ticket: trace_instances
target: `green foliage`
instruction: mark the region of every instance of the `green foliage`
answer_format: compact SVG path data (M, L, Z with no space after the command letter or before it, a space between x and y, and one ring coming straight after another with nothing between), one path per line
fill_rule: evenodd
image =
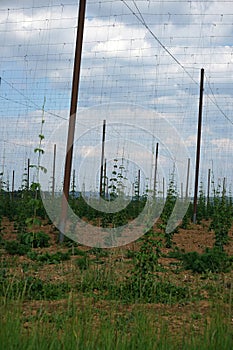
M54 300L63 298L67 296L67 294L71 289L68 283L61 283L57 284L45 282L38 278L30 276L22 279L10 281L6 278L4 279L0 279L0 295L12 299L18 299L18 298L26 300Z
M47 234L41 231L37 232L29 232L21 234L18 236L21 244L27 245L33 248L39 248L48 247L50 238Z
M70 238L66 236L64 236L63 245L70 248L73 247L79 246L77 245L79 244Z
M62 261L66 261L70 259L70 253L68 252L64 252L58 251L58 252L51 254L47 252L43 253L44 254L39 254L35 252L29 252L26 256L32 260L40 262L47 264L57 264L61 262Z
M96 247L93 248L88 251L89 254L92 254L96 256L96 258L107 257L109 256L109 250Z
M86 269L82 270L82 277L80 281L76 286L77 290L78 290L93 296L108 300L121 300L121 293L122 285L116 283L116 277L115 272L111 269L106 269L105 265L101 265L103 266L93 269Z
M175 183L175 177L174 172L171 176L168 187L167 192L166 200L165 203L161 216L162 223L160 227L164 232L165 241L165 245L167 248L171 248L172 244L172 238L175 232L177 232L177 229L174 230L170 232L166 232L166 228L169 220L171 216L173 210L177 199L177 191Z
M15 240L11 241L6 241L4 246L7 253L11 255L23 255L27 254L30 250L31 249L30 246L26 245L27 244L22 244Z
M132 302L154 303L173 304L171 303L183 302L188 299L189 295L188 287L184 286L178 286L168 281L163 281L159 279L161 278L154 276L149 278L144 281L138 280L135 284L128 282L123 286L122 290L122 294L125 301Z
M76 259L76 263L80 270L83 271L88 269L90 265L90 260L88 256L86 255L84 256Z
M233 259L228 256L225 252L220 249L215 247L211 249L207 248L204 253L201 254L196 252L192 252L184 253L180 251L172 252L168 256L182 260L184 269L191 270L195 273L202 273L211 272L216 273L223 272L227 272L231 269L232 265Z
M165 303L173 301L180 297L184 298L184 293L188 292L184 289L175 286L169 283L165 283L158 278L155 273L159 268L158 259L161 254L162 239L153 239L149 236L145 236L144 241L140 248L140 251L135 253L134 256L135 265L131 275L124 285L122 287L122 292L124 296L130 300L140 300L144 302L165 302Z
M197 223L199 223L204 219L208 219L207 210L206 200L203 183L201 181L199 192L199 194L197 206Z
M194 204L190 203L187 211L182 220L182 222L180 226L180 228L185 229L189 229L190 227L190 222L193 215L193 205Z
M69 254L72 255L85 256L87 254L86 251L80 249L74 246L72 246L69 250Z
M227 244L229 237L228 238L228 233L232 225L233 219L233 210L232 206L226 196L226 192L224 187L222 190L222 194L220 196L220 185L215 192L214 201L214 207L211 225L210 226L210 230L212 229L214 231L215 235L215 246L218 247L223 250L224 249L224 245Z

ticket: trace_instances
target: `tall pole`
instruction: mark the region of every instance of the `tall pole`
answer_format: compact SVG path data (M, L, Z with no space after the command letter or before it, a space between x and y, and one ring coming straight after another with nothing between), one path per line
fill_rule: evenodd
M188 164L187 171L186 186L185 198L187 199L188 198L189 190L189 181L190 167L190 158L188 158Z
M204 69L202 68L201 70L200 87L199 109L198 124L197 140L196 157L196 166L195 179L194 198L193 218L193 222L196 223L197 209L198 186L199 171L200 159L201 139L202 119L203 102L204 80Z
M225 193L226 189L226 177L224 177L223 180L223 193Z
M14 198L14 190L15 176L15 172L13 169L12 176L12 201Z
M27 188L29 191L30 185L30 159L28 159L27 166Z
M76 189L75 180L75 169L73 169L73 173L72 184L72 193L74 199L75 197L75 187ZM83 184L84 186L85 189L85 184Z
M105 141L106 125L106 120L104 120L103 123L102 141L102 145L101 160L100 177L100 188L99 192L100 198L103 194L103 180L104 164L104 155Z
M156 195L156 188L157 172L158 156L158 148L159 144L157 142L156 144L156 148L155 163L154 178L154 189L153 194L154 192L154 198Z
M105 157L104 166L104 173L103 178L104 176L103 190L103 194L105 198L106 196L106 186L107 172L107 161Z
M207 203L209 206L210 196L210 187L211 173L211 169L208 169L208 177L207 192Z
M65 166L64 177L63 190L61 212L59 228L60 231L59 236L59 243L63 242L64 238L63 232L64 232L67 215L68 202L70 184L71 172L73 153L73 147L75 127L78 98L78 95L80 76L81 61L83 40L84 24L85 20L86 0L79 0L79 9L78 22L75 53L73 73L72 90L70 110L70 114L68 132L66 152Z
M181 199L183 199L183 182L181 182Z
M141 176L140 172L140 168L138 171L138 200L140 197L140 174Z
M56 144L54 144L53 162L53 166L52 179L52 198L54 198L55 190L55 178L56 162Z

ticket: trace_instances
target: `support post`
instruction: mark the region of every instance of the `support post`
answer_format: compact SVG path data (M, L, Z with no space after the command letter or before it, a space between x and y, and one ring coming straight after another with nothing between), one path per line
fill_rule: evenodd
M190 158L188 158L188 164L187 171L186 186L185 198L187 199L189 194L189 181L190 167Z
M193 218L193 222L196 223L197 209L198 186L199 172L200 159L201 139L202 119L203 102L204 78L204 70L202 67L201 71L200 88L199 108L198 125L197 139L196 158L196 166L195 179L194 198Z
M75 175L76 177L75 173L75 169L73 169L72 184L72 195L74 200L75 196L75 187L76 189L75 180ZM84 186L85 188L85 183Z
M12 176L12 188L11 193L12 191L12 202L14 198L14 190L15 176L15 172L13 169Z
M61 213L59 227L59 242L62 243L64 239L64 235L65 225L67 217L68 201L70 185L71 173L72 162L73 154L73 146L75 127L76 117L78 98L78 94L80 77L81 61L82 51L83 37L85 17L86 4L86 0L79 0L79 9L78 22L75 53L73 73L72 89L70 113L67 142L66 153L65 165L64 178L62 200L61 209Z
M102 141L102 145L101 160L100 177L100 187L99 192L100 198L103 194L103 180L104 164L104 157L105 145L105 141L106 125L106 120L104 120L103 123Z
M141 181L140 177L141 173L140 172L140 168L138 171L138 199L140 199L140 181Z
M209 205L210 197L210 185L211 173L211 169L208 169L208 177L207 192L207 207Z
M154 178L154 187L153 192L155 198L156 195L156 186L157 176L157 172L158 156L158 149L159 145L160 144L156 143L156 148L155 163Z
M223 180L223 188L222 193L224 193L225 195L226 187L226 177L224 177Z
M105 157L104 166L104 173L103 177L104 176L103 191L104 199L106 196L106 187L107 173L107 164L106 166L107 162Z
M27 188L29 191L30 185L30 159L28 159L27 166Z
M53 160L53 164L52 179L52 198L54 198L55 190L55 179L56 163L56 144L54 144Z

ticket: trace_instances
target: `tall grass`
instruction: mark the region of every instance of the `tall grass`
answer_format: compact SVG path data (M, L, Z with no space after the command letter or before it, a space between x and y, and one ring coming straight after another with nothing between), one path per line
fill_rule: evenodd
M26 350L30 349L34 350L68 350L72 349L83 350L124 350L132 349L163 350L167 349L178 350L198 350L229 350L233 348L233 328L220 311L214 313L210 322L205 321L200 323L204 325L198 332L191 326L184 323L181 327L177 327L178 331L172 331L169 322L160 317L156 311L150 312L138 310L120 312L117 305L97 310L89 301L78 307L76 303L68 305L64 313L59 315L59 310L47 313L42 310L38 310L37 315L33 317L28 317L26 323L23 311L23 304L7 303L1 307L0 349L14 350Z

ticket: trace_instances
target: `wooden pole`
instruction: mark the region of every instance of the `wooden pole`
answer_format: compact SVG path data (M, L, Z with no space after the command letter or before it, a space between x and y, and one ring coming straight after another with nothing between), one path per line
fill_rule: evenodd
M226 189L226 177L224 177L223 180L223 193L225 193Z
M103 190L103 194L105 198L106 196L106 186L107 174L106 176L107 172L107 168L106 164L107 162L105 157L104 166L104 177Z
M54 198L55 190L55 178L56 162L56 144L54 144L53 160L53 164L52 179L52 198Z
M188 164L187 171L186 186L185 198L187 199L189 194L189 181L190 167L190 158L188 158Z
M28 159L27 166L27 188L29 191L30 185L30 159Z
M140 172L140 168L138 171L138 200L140 197L140 180L141 182L140 178L140 174L141 176Z
M101 160L100 178L100 187L99 192L100 198L103 194L103 180L104 164L104 155L105 141L106 125L106 120L104 120L103 123L102 141L102 145Z
M14 198L14 190L15 176L15 172L13 169L12 176L12 201Z
M158 155L158 148L159 144L157 142L156 144L156 148L155 163L154 178L154 188L153 192L154 194L154 198L156 195L156 185L157 175L157 171Z
M65 228L65 224L67 217L68 201L70 185L71 173L72 162L73 154L73 147L75 127L76 117L78 98L78 94L80 77L81 61L83 40L84 24L85 20L86 4L86 0L79 0L79 10L77 31L76 44L76 48L75 53L73 74L72 91L71 99L70 114L68 132L66 152L65 166L64 177L63 190L61 212L59 228L59 242L62 243L64 239L63 233Z
M72 184L72 193L74 199L75 197L75 186L76 188L75 181L75 169L73 169L73 173ZM85 183L84 186L85 188Z
M207 192L207 205L209 205L210 197L210 187L211 173L211 169L208 169L208 177Z
M200 88L199 111L198 124L197 140L196 157L196 166L195 179L194 198L193 220L194 223L196 223L197 209L198 186L199 171L200 159L201 139L202 119L203 99L203 95L204 87L203 89L204 83L204 70L202 67L201 71Z

